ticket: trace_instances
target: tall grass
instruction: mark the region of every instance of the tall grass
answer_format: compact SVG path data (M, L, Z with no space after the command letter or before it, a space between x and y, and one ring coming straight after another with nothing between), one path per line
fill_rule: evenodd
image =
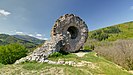
M123 67L128 70L133 70L133 40L118 40L113 43L111 44L106 44L106 45L95 48L94 52L95 50L98 54L99 55L103 56L109 60L110 60Z

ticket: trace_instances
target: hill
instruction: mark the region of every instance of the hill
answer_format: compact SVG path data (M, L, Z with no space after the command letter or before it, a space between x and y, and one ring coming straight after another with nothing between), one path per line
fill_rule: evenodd
M26 40L17 38L13 36L5 34L0 34L0 45L4 45L16 43L23 45L27 48L31 49L34 48L39 45L39 44Z
M133 39L133 21L129 22L123 23L115 25L114 25L107 27L91 31L87 34L89 34L89 39L88 37L87 41L84 46L85 49L89 49L94 50L94 48L103 44L102 42L113 42L117 40L121 40L119 39L124 40Z
M128 22L116 25L108 27L102 28L97 30L91 31L89 33L89 38L91 39L95 39L99 41L104 41L102 40L111 41L116 41L118 39L133 39L133 21L129 22Z
M33 42L35 44L40 44L44 43L45 40L37 39L37 38L26 35L13 35L14 37L24 40L31 42Z
M110 61L111 61L128 70L133 70L133 57L132 59L133 51L133 21L129 22L124 23L111 26L103 28L89 32L89 37L84 47L84 49L89 50L87 49L91 50L90 49L95 51L98 55L103 57L109 60Z

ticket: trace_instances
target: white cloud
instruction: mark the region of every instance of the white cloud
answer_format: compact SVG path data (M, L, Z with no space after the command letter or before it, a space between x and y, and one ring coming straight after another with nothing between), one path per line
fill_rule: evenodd
M37 37L42 37L42 34L36 34Z
M48 38L45 38L45 34L40 34L36 33L35 37L42 40L48 40Z
M35 37L42 40L48 40L48 38L39 37Z
M23 32L14 30L16 33L16 34L21 35L26 35L37 38L43 40L47 40L49 39L44 37L46 36L41 34L35 33L35 34Z
M11 14L11 13L4 10L0 9L0 16L7 16Z
M130 9L133 10L133 6L131 6Z
M34 35L32 34L27 34L30 36L34 37Z
M48 38L43 38L43 40L48 40Z
M16 32L16 34L25 34L22 32Z

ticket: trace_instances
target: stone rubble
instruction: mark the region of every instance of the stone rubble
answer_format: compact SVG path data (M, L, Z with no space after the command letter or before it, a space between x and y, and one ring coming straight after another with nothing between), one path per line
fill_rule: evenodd
M83 61L79 62L71 61L67 61L60 59L57 61L45 60L46 61L40 63L44 63L44 62L50 64L63 65L67 65L76 67L80 67L87 66L93 69L97 68L99 67L95 66L97 65L91 62Z

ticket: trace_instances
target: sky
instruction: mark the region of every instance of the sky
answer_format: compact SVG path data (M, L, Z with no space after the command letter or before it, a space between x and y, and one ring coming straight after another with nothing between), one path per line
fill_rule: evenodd
M24 34L36 37L42 39L49 39L50 37L50 32L52 27L57 19L62 15L71 13L76 15L83 19L87 25L90 31L101 28L117 24L126 22L133 21L133 0L0 0L0 33L11 34L11 35L18 34Z

